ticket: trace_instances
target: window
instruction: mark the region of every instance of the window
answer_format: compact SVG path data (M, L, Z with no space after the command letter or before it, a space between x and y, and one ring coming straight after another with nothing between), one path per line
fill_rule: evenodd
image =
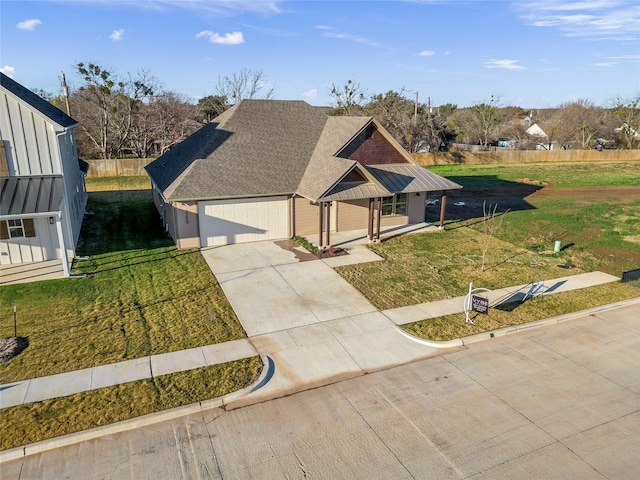
M0 221L0 239L5 240L17 238L27 238L36 236L34 220L32 219L10 219L5 221Z
M21 219L11 219L7 221L7 225L9 234L9 238L20 238L25 237L24 229L23 224Z
M403 215L407 215L407 196L406 192L401 194L397 194L392 197L387 197L382 199L382 208L381 210L382 216Z

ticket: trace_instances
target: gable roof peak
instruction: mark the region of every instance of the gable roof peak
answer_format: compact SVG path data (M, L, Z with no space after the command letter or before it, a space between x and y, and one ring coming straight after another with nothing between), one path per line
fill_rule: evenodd
M63 128L67 128L75 126L79 123L61 110L50 103L46 100L9 77L0 71L0 86L10 94L25 103L29 105L43 116L59 126Z

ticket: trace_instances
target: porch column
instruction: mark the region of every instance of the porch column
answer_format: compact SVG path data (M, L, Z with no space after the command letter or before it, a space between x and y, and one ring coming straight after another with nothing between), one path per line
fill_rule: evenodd
M373 241L374 230L374 203L375 199L373 198L369 198L369 202L368 223L368 238L369 242Z
M59 244L61 250L62 264L64 275L64 277L70 277L70 271L68 255L65 243L64 238L61 222L61 214L58 212L55 216L56 229L58 234Z
M330 220L331 216L331 212L330 207L331 209L332 202L328 202L324 205L326 205L326 222L325 220L326 228L326 242L327 246L331 246L330 237L330 232L331 224Z
M324 245L323 241L324 239L323 231L324 219L324 202L319 202L318 206L319 208L319 214L318 212L319 218L319 246L321 249Z
M441 230L443 229L445 212L446 204L446 192L444 189L442 192L441 199L440 220L439 229Z
M381 225L381 215L382 197L380 197L376 200L378 200L377 205L377 226L376 237L376 241L380 241Z

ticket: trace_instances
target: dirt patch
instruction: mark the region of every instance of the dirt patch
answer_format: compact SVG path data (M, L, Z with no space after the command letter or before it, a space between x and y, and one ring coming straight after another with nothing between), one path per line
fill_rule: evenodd
M447 196L446 212L446 218L464 220L483 217L483 204L498 204L498 211L536 209L530 202L536 199L557 197L572 198L577 200L598 198L619 197L631 201L640 201L640 187L616 186L597 186L577 188L554 188L522 183L518 185L499 188L469 188L453 191ZM427 213L440 216L440 204L427 205Z
M331 247L333 246L320 250L314 253L315 256L320 259L329 258L346 255L349 253L344 249L339 247Z

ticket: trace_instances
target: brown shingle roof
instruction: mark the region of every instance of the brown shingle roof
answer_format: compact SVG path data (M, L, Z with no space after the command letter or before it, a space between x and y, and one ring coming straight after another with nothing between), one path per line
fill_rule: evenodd
M167 201L188 201L290 194L296 193L315 201L331 193L337 194L336 186L348 173L359 165L356 161L335 156L365 128L372 123L381 128L371 117L329 117L320 110L301 101L243 100L147 166L148 175ZM439 189L459 188L459 186L413 164L405 167L413 168L419 181L410 184L410 188L425 186L427 191L437 184ZM407 173L383 169L376 174L368 168L369 177L378 185L370 191L382 196L385 188L391 192L400 192L393 183L393 175L401 176ZM444 183L426 182L439 177Z

